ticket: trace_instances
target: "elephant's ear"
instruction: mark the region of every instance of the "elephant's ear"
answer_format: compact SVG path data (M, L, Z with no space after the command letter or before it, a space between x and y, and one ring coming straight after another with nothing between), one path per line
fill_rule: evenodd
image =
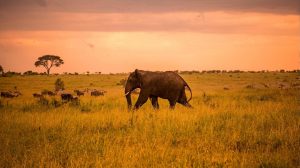
M140 79L140 74L138 69L137 68L134 72L136 78L139 79Z
M142 77L141 73L137 68L134 73L135 73L135 77L137 78L140 83L141 86L142 81Z
M136 68L134 72L137 76L139 70L137 69Z

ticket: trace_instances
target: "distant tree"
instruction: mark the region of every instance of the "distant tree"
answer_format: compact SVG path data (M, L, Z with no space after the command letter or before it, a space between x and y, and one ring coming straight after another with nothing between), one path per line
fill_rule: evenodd
M286 70L282 69L281 68L280 73L284 73L285 71Z
M38 75L39 73L38 72L34 72L30 70L25 72L24 71L23 75Z
M35 65L36 67L41 66L45 67L46 71L47 71L47 75L51 74L50 73L50 70L53 66L58 67L62 64L64 64L64 62L59 56L51 55L45 55L43 56L38 58L38 59L35 63Z
M0 66L0 73L3 74L4 72L4 71L1 65Z
M3 73L4 78L5 77L8 77L21 75L21 73L19 72L9 71L5 73Z

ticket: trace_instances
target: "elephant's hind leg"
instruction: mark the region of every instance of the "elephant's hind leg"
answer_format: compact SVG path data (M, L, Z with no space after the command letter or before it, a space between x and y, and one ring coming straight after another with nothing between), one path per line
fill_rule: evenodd
M176 104L176 101L174 100L169 100L170 108L170 109L174 109Z
M159 97L154 96L152 96L150 97L152 105L154 109L159 109L158 98Z

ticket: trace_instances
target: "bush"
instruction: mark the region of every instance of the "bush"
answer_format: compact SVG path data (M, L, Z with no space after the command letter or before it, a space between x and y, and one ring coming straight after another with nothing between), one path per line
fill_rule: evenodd
M55 91L64 90L65 89L64 86L64 82L60 79L62 78L58 78L55 82Z
M17 72L9 71L7 72L2 74L3 77L7 77L18 76L22 74L18 72Z
M116 84L119 85L123 85L121 86L125 87L127 80L126 79L122 79L119 81L120 82Z

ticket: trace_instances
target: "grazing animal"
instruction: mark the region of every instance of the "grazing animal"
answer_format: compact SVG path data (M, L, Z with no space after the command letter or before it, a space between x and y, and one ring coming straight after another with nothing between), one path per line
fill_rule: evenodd
M61 96L62 101L64 102L75 101L79 101L79 98L76 96L71 95L73 94L67 93L62 93Z
M13 91L15 92L9 91L5 91L1 92L1 97L8 98L12 98L20 96L18 95L23 95L18 91Z
M79 101L79 99L77 96L73 96L72 100L70 101L77 102Z
M55 96L57 94L53 92L48 90L43 90L41 93L42 95Z
M3 92L1 92L1 97L8 98L12 98L16 97L13 93L5 91Z
M88 88L87 88L82 91L88 93L89 93L90 89Z
M57 94L51 91L48 91L48 95L51 96L55 96Z
M92 90L91 92L91 96L104 96L105 91L101 90Z
M12 93L16 95L17 98L19 96L22 95L22 93L18 91L13 91Z
M73 91L78 95L76 96L84 96L84 91L76 90Z
M140 93L137 101L133 109L138 109L150 98L153 108L158 110L159 106L158 101L158 97L169 100L170 107L172 110L175 106L177 102L187 107L193 107L188 103L192 98L192 93L191 89L181 76L174 72L169 71L165 72L155 72L139 70L136 70L130 74L127 81L125 87L125 95L127 100L128 108L130 110L132 106L131 97L131 93L135 88L140 88ZM191 96L188 101L185 92L185 86L189 89Z
M39 98L43 97L43 95L36 93L34 93L33 96L35 98Z
M73 99L73 95L68 93L62 93L61 96L62 101L71 101Z

